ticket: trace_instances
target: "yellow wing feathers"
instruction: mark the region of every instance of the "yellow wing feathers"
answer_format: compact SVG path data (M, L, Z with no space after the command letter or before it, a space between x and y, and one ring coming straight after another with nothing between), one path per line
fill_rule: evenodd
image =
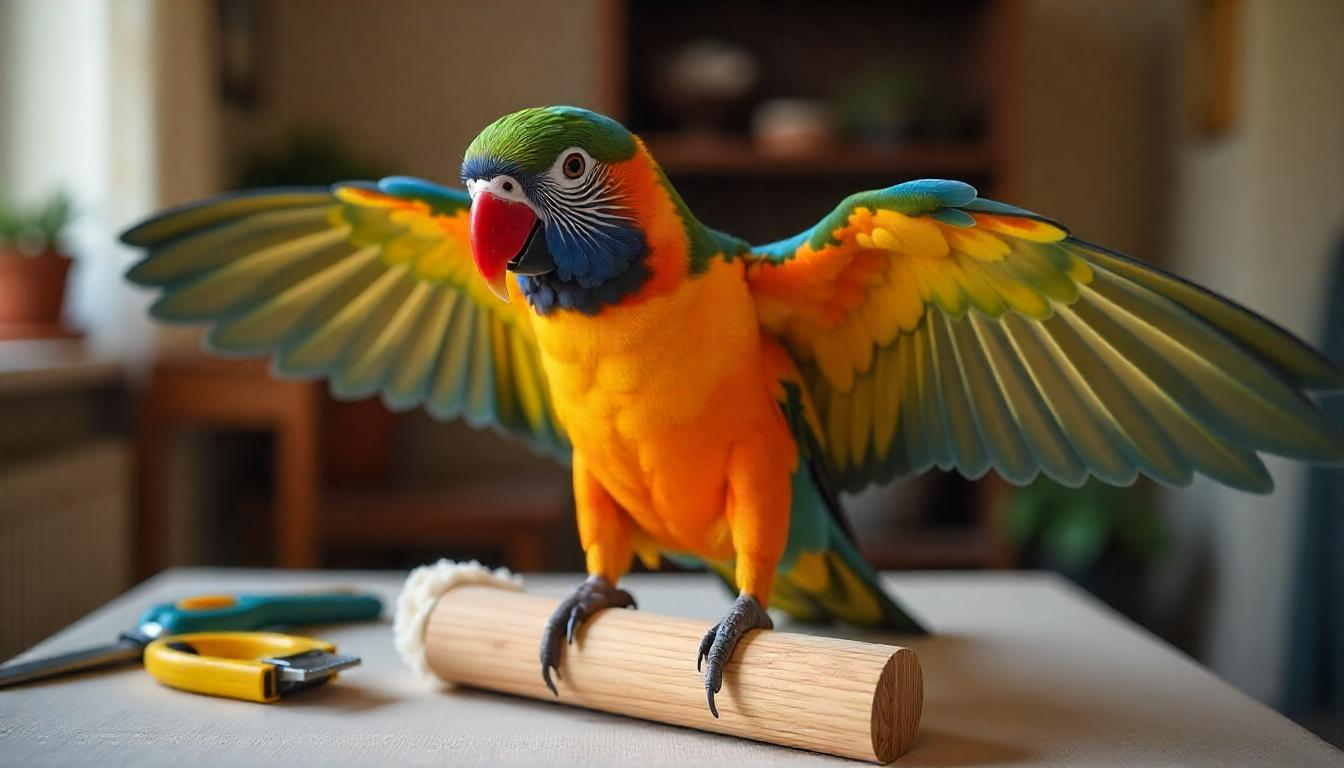
M937 181L935 191L891 189L853 197L814 230L792 240L756 248L748 274L762 327L780 338L798 362L821 419L827 458L847 489L937 466L977 477L992 467L1014 482L1027 482L1040 471L1074 486L1092 475L1123 485L1141 472L1169 484L1185 485L1197 471L1240 488L1263 491L1273 487L1256 452L1265 451L1315 461L1338 461L1344 453L1344 440L1303 391L1340 386L1340 372L1301 341L1244 308L1160 271L1069 236L1065 229L1036 215L961 193L963 185Z
M476 275L469 247L467 194L418 180L395 177L373 184L341 184L329 190L273 190L223 196L161 215L125 233L124 241L147 248L147 254L128 274L131 280L163 291L152 312L164 320L210 323L207 344L223 353L273 356L273 368L279 375L328 378L334 394L345 399L378 395L396 411L424 406L437 418L463 417L474 426L500 428L561 459L568 458L569 446L555 418L525 303L500 303Z

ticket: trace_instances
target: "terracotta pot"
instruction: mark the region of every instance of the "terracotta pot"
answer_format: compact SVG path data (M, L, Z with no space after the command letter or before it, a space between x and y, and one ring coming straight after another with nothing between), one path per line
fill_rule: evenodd
M28 256L12 248L0 247L0 324L36 328L60 328L67 280L71 259L53 249L35 256Z

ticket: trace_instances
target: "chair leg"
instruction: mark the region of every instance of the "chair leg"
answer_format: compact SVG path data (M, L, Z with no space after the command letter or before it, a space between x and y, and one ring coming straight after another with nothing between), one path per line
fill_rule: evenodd
M286 409L276 431L275 470L276 488L274 518L278 566L286 568L314 568L320 565L320 533L317 526L317 512L319 490L317 388L309 386L295 387L294 404Z

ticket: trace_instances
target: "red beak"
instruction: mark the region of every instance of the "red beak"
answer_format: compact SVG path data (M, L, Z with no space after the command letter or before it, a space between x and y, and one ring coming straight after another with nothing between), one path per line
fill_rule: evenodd
M521 253L537 221L536 215L527 204L501 198L488 192L481 192L473 200L470 213L470 243L477 268L495 295L508 302L507 269L509 262Z

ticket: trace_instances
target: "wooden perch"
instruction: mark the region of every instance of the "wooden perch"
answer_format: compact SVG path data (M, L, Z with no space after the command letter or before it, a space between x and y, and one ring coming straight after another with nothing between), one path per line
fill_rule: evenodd
M869 761L887 763L906 753L916 735L922 707L922 678L918 660L910 649L848 640L771 631L751 632L743 639L725 673L723 688L716 698L721 717L716 720L707 709L703 677L696 671L695 654L707 625L633 610L607 609L588 621L577 633L574 644L564 648L558 699L543 685L538 651L544 625L558 601L485 586L460 586L443 593L430 614L425 631L426 662L437 677L449 682Z

